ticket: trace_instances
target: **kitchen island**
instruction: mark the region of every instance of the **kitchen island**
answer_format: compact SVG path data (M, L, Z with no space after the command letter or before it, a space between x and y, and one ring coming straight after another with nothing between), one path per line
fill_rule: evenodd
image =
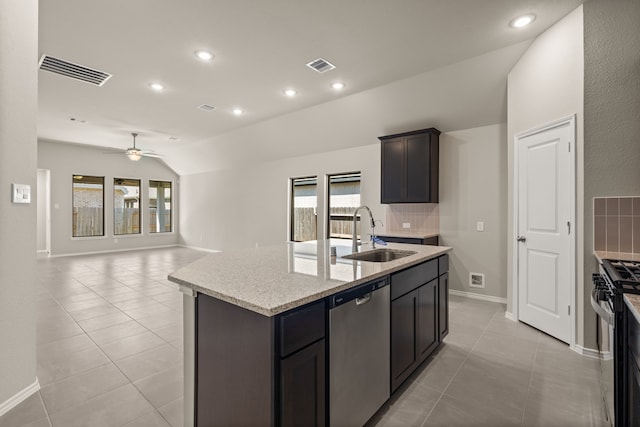
M411 255L388 262L372 262L343 259L352 249L343 242L328 241L292 243L245 250L211 254L171 274L168 279L177 283L185 294L184 310L185 344L185 425L327 425L329 420L328 389L328 309L331 296L369 282L382 279L391 285L391 308L391 376L388 388L395 389L437 346L446 332L448 247L391 244L387 247L416 252ZM431 337L429 352L414 352L415 343L428 341L419 334ZM402 330L394 342L394 332L406 324L416 331ZM420 315L421 306L428 315ZM394 302L398 303L394 318Z

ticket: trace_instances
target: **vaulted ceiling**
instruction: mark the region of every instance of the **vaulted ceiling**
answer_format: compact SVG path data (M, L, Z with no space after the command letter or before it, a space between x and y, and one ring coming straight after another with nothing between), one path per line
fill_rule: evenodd
M435 126L444 131L501 122L506 118L506 75L532 39L583 2L579 0L324 0L151 0L92 2L84 0L48 0L40 2L40 53L109 73L113 76L100 87L43 70L39 71L39 139L123 149L132 146L131 132L138 132L137 146L164 154L166 163L183 175L246 163L362 145L380 135L421 126ZM528 28L515 29L507 25L514 17L533 12L537 18ZM337 67L321 74L304 65L322 57ZM200 61L193 53L201 48L215 54L210 62ZM163 84L165 89L157 93L148 86L155 81ZM330 87L337 80L347 85L339 92ZM296 97L288 97L282 92L289 87L297 91ZM202 103L215 107L211 112L197 109ZM244 114L234 115L232 109L241 108Z

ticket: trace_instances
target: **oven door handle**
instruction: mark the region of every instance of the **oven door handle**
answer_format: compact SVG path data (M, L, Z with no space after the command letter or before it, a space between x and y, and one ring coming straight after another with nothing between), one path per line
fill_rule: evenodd
M596 296L597 291L594 287L591 291L591 299L590 297L592 307L599 317L606 321L610 325L614 325L614 317L613 313L610 313L603 308L600 304Z

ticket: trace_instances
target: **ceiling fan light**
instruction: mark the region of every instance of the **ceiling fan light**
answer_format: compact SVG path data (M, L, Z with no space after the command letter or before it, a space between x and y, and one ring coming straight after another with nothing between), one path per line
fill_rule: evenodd
M138 161L140 160L142 156L139 152L135 151L129 151L127 154L128 158L133 161Z

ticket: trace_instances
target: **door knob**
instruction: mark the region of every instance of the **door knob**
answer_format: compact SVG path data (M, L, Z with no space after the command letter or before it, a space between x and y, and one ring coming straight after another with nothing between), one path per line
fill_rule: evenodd
M526 242L526 237L524 236L518 236L517 239L518 242Z

